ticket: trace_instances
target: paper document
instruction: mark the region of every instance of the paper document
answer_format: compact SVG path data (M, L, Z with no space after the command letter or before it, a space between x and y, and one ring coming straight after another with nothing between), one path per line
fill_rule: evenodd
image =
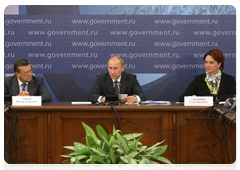
M70 103L74 105L75 104L93 104L91 102L85 101L83 102L74 102Z
M148 101L144 101L140 103L144 104L157 105L171 105L171 102L167 101L158 101L146 100Z

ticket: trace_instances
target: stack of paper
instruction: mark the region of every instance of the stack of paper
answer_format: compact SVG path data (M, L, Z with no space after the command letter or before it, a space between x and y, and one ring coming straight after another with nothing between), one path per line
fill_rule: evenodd
M171 105L171 102L167 101L156 101L149 100L141 102L142 104L153 105Z

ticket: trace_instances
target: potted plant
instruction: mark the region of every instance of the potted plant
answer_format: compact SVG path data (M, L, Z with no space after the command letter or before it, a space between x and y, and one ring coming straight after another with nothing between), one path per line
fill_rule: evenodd
M144 146L142 144L139 140L140 140L143 134L141 133L122 134L120 130L116 130L113 125L113 133L108 135L102 126L98 125L97 124L96 129L97 133L101 140L98 139L94 131L86 124L82 122L82 124L86 132L86 145L82 144L83 143L74 142L74 146L67 146L63 147L74 151L65 155L61 155L62 157L71 158L63 162L70 161L73 165L73 163L78 164L154 164L163 163L172 164L168 159L161 156L167 149L167 145L160 146L164 141L159 142L150 147Z

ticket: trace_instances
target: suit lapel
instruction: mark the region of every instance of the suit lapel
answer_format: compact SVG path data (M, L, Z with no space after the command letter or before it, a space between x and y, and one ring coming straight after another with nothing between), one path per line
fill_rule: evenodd
M222 73L222 76L220 81L219 92L218 93L219 95L224 94L224 92L226 88L228 81L224 73Z
M11 82L11 87L13 94L14 95L18 95L20 93L19 90L19 85L18 81L17 76L14 76L14 77Z
M108 73L108 76L107 76L105 84L110 94L113 93L113 84L112 80L109 75Z
M124 94L125 92L125 90L127 86L127 78L125 74L124 73L123 71L122 75L121 80L120 84L121 82L120 90L120 94Z
M203 91L204 95L210 95L210 91L205 80L206 76L204 73L202 77L203 81L202 82L204 83L203 87Z
M28 81L28 89L29 95L34 95L34 93L36 86L35 88L36 84L35 86L35 81L33 77L32 79L29 83Z

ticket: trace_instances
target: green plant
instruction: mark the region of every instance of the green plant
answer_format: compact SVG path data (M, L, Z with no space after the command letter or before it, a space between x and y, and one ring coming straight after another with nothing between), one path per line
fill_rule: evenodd
M98 139L95 133L89 126L82 122L83 127L85 128L86 134L86 145L82 144L83 143L74 142L74 146L65 146L64 148L68 149L73 150L73 152L60 156L70 158L70 164L71 163L80 164L142 164L156 164L160 162L171 164L169 160L161 156L167 149L167 145L160 146L164 141L156 143L156 144L150 147L144 146L139 141L143 134L141 133L136 133L126 134L122 135L120 130L116 130L113 125L113 133L108 135L102 126L98 125L96 127L97 133L101 140ZM69 160L65 160L65 161L69 161Z

